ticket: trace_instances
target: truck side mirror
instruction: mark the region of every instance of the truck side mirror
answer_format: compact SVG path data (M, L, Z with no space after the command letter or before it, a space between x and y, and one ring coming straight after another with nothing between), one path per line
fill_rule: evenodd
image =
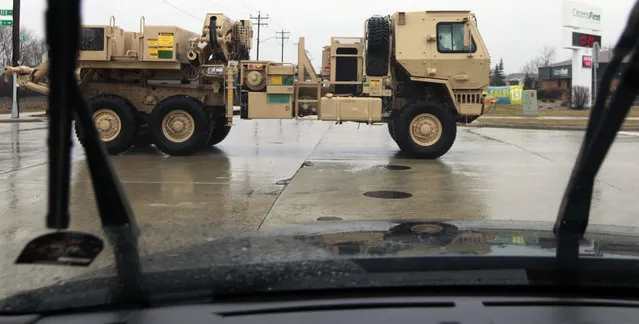
M467 20L464 25L463 40L463 44L465 48L470 48L471 44L471 39L472 37L470 31L469 23Z

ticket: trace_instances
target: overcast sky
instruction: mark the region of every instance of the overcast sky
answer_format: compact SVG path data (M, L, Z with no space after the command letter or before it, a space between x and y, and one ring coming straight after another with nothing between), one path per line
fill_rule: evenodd
M258 10L269 16L269 26L262 30L261 59L280 60L280 45L275 38L275 32L283 29L291 32L291 38L285 46L285 60L296 63L297 53L294 44L301 35L306 37L307 47L317 67L321 64L321 48L329 42L331 36L363 36L364 19L377 14L385 15L398 11L414 11L452 9L461 10L470 9L477 14L479 28L488 47L493 63L503 57L506 73L520 72L522 66L530 57L535 56L545 44L558 48L558 60L570 58L570 50L561 49L561 18L562 0L459 0L439 1L417 0L324 0L316 1L298 0L292 1L270 0L83 0L83 24L107 24L111 15L116 16L116 24L130 31L138 30L140 16L145 16L147 25L174 25L200 33L206 12L222 12L234 19L248 19L250 14L257 15ZM584 2L602 8L602 44L614 44L623 30L633 0L585 0ZM44 36L44 12L47 0L22 0L21 18L23 26L34 30ZM1 9L11 8L12 0L0 0ZM255 47L250 54L255 59ZM183 12L170 5L166 1L180 8Z

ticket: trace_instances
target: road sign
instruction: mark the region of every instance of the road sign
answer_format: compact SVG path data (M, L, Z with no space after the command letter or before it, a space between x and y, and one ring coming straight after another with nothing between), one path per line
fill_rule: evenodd
M600 56L600 51L601 51L599 42L598 44L596 41L593 46L593 54L592 56L593 60L593 64L595 67L599 67L598 64L599 64Z
M0 20L0 26L12 26L13 24L13 20Z
M9 9L0 9L0 16L12 16L13 14L13 10Z
M20 40L22 41L26 41L27 39L28 38L24 35L20 35Z

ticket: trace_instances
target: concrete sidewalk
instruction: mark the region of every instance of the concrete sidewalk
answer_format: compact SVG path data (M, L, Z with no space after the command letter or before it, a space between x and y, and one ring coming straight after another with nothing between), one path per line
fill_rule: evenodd
M41 117L46 113L43 111L39 112L24 112L19 114L20 118L12 118L10 114L0 114L0 123L24 122L43 122L47 120L47 117Z

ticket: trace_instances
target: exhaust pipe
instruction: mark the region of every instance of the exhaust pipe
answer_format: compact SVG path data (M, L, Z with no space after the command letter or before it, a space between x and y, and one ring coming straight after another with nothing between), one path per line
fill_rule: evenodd
M214 50L217 45L217 31L216 33L217 27L217 23L216 25L217 18L216 16L212 16L211 18L210 16L209 33L209 38L211 49Z

